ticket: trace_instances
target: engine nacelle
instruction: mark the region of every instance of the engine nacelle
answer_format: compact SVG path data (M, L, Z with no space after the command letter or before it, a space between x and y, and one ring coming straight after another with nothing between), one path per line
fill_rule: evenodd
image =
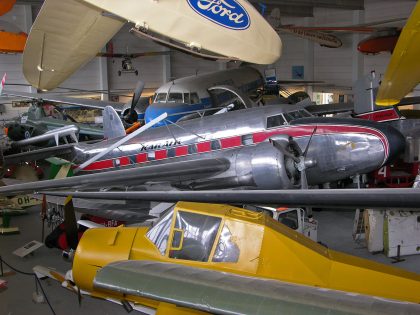
M274 147L271 143L265 142L254 146L245 147L238 151L235 161L232 165L235 169L236 174L239 180L240 185L253 186L257 187L259 189L288 189L293 188L293 180L290 174L292 174L288 168L294 166L289 163L289 158L284 156L282 152Z

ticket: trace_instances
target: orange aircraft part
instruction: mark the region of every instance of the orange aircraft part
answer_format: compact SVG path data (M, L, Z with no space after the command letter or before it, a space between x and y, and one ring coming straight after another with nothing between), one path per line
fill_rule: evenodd
M394 35L374 37L374 36L366 38L366 39L361 41L358 45L358 49L361 53L366 54L378 54L382 52L388 52L392 53L395 47L399 37L399 33L398 35Z
M0 53L22 53L24 49L26 41L28 35L27 34L22 32L17 34L8 32L0 31Z
M133 132L138 129L141 125L141 123L139 122L135 122L134 124L125 130L126 131L126 135L127 135Z
M16 1L17 0L1 0L0 3L0 16L3 15L8 12L12 9Z

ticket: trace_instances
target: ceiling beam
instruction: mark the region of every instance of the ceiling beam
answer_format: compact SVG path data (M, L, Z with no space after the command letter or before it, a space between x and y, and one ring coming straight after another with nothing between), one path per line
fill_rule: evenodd
M285 6L307 6L312 7L333 8L337 9L358 10L364 10L364 0L251 0L251 2L256 3L261 2L268 5Z
M304 17L313 17L314 15L314 11L312 7L308 6L297 6L293 5L293 6L289 5L285 6L286 5L274 5L263 3L264 7L264 16L270 13L272 9L276 8L280 8L281 16ZM255 2L257 3L252 3L255 8L261 13L262 13L262 6L259 4L262 2Z

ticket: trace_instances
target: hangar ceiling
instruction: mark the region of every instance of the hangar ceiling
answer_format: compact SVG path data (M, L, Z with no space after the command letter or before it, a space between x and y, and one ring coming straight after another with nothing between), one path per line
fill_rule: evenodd
M260 7L262 3L269 10L275 7L279 8L283 16L309 17L313 17L313 10L315 7L324 8L329 8L349 10L364 10L364 0L266 0L262 1L258 0L251 0L250 2L254 4L256 7ZM30 4L37 5L41 4L44 0L17 0L17 4Z

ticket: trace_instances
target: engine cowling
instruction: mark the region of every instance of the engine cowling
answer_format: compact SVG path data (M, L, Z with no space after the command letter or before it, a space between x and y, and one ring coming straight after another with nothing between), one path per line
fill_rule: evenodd
M233 166L238 180L238 184L242 186L254 186L260 189L290 189L295 187L296 178L295 178L296 170L292 159L286 156L269 142L264 142L254 146L248 146L239 150L234 158Z

